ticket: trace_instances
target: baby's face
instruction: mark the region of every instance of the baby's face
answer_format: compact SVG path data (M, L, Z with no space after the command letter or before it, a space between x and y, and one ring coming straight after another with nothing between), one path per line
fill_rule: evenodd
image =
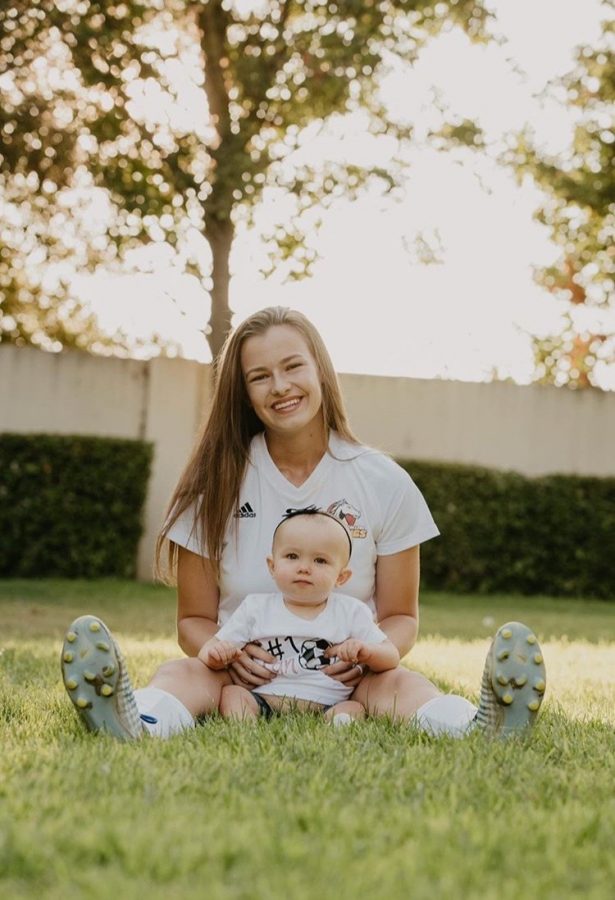
M295 516L281 525L276 533L272 556L268 560L269 568L278 588L287 600L306 606L315 606L324 602L332 590L345 582L351 574L347 566L349 554L349 543L342 526L326 516L314 515Z

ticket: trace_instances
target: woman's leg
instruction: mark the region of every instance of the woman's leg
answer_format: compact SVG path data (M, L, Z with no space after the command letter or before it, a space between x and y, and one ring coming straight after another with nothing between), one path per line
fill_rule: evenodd
M239 685L231 684L223 687L221 693L219 708L221 715L226 718L231 718L241 720L258 718L260 714L260 709L258 703L252 693L247 689Z
M205 715L216 711L219 706L221 692L224 686L231 683L227 670L213 671L196 658L182 658L163 663L155 672L148 686L171 694L183 704L193 717Z
M472 726L478 712L477 707L461 696L443 694L421 674L400 667L387 672L367 674L352 696L364 703L370 715L386 715L394 719L411 722L422 730L435 736L444 734L457 737L464 736Z
M488 652L484 669L478 708L459 695L444 695L423 676L400 667L383 673L369 673L356 688L353 697L365 706L370 715L387 715L395 719L410 721L434 735L445 734L458 737L466 734L474 728L479 728L489 734L504 736L520 732L534 724L546 689L546 675L543 657L536 637L528 627L519 622L510 622L500 628L494 638Z
M442 694L425 676L401 667L381 673L368 673L362 680L353 693L352 698L364 706L370 716L384 716L408 721L412 720L423 705Z
M161 665L147 687L134 691L134 699L146 731L153 736L165 738L194 727L196 717L208 714L218 709L221 692L230 680L227 671L212 671L197 659L187 658L170 661Z
M162 664L147 687L133 692L126 664L120 649L105 624L95 616L83 616L74 621L66 634L62 650L62 676L69 696L87 730L107 732L122 740L135 740L147 733L160 737L167 737L194 726L194 717L214 711L218 706L223 685L231 683L227 671L213 672L195 658L181 659Z

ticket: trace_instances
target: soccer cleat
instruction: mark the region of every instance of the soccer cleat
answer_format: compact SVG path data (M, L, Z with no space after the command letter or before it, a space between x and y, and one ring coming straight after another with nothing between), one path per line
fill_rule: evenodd
M479 707L473 724L487 733L503 737L518 733L534 724L546 687L546 675L543 657L535 635L522 623L510 622L500 628L494 638L488 653L483 674Z
M137 706L122 654L109 631L102 621L92 616L86 615L75 620L66 634L61 656L62 677L70 698L86 728L91 731L108 733L121 740L134 740L140 738L145 730Z

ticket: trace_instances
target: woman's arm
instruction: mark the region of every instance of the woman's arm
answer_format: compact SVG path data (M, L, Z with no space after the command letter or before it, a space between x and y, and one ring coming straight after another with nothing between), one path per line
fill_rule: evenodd
M177 620L178 642L183 651L189 656L197 656L201 648L209 638L215 635L218 629L217 621L219 601L219 591L211 561L180 546L178 558L177 585Z
M408 653L414 644L418 635L419 607L420 547L416 546L395 554L378 557L376 563L376 608L378 624L398 650L401 657Z
M418 546L391 555L378 557L376 563L376 609L378 624L389 640L397 649L401 658L409 652L416 640L418 633L418 599L420 564L420 552ZM343 660L325 668L321 671L354 688L362 677L356 668Z
M178 643L188 656L197 656L203 645L219 631L217 622L219 602L219 590L212 566L209 560L183 548L179 548L177 581L178 585L178 606L177 615ZM276 674L262 667L258 660L273 663L275 658L257 645L249 644L231 665L229 673L233 682L249 688L266 683L274 678Z

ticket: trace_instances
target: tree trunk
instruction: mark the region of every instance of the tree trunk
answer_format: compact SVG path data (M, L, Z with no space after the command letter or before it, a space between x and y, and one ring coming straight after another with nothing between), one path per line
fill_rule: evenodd
M230 270L229 265L230 254L234 235L234 227L230 218L222 219L206 216L205 223L206 237L211 249L213 263L212 267L211 312L209 323L210 329L207 335L207 339L212 355L212 359L215 364L231 327L231 313L229 303Z
M216 362L231 326L231 314L229 306L229 289L230 279L229 260L234 234L234 229L231 217L232 207L232 185L219 176L223 161L228 159L227 144L232 135L229 107L230 102L223 66L227 52L226 41L227 28L231 20L228 11L224 9L222 0L210 0L197 8L197 20L201 35L205 81L205 90L207 95L210 115L218 134L218 144L210 150L214 168L212 191L205 204L205 235L212 253L212 277L210 329L207 336L215 372Z

